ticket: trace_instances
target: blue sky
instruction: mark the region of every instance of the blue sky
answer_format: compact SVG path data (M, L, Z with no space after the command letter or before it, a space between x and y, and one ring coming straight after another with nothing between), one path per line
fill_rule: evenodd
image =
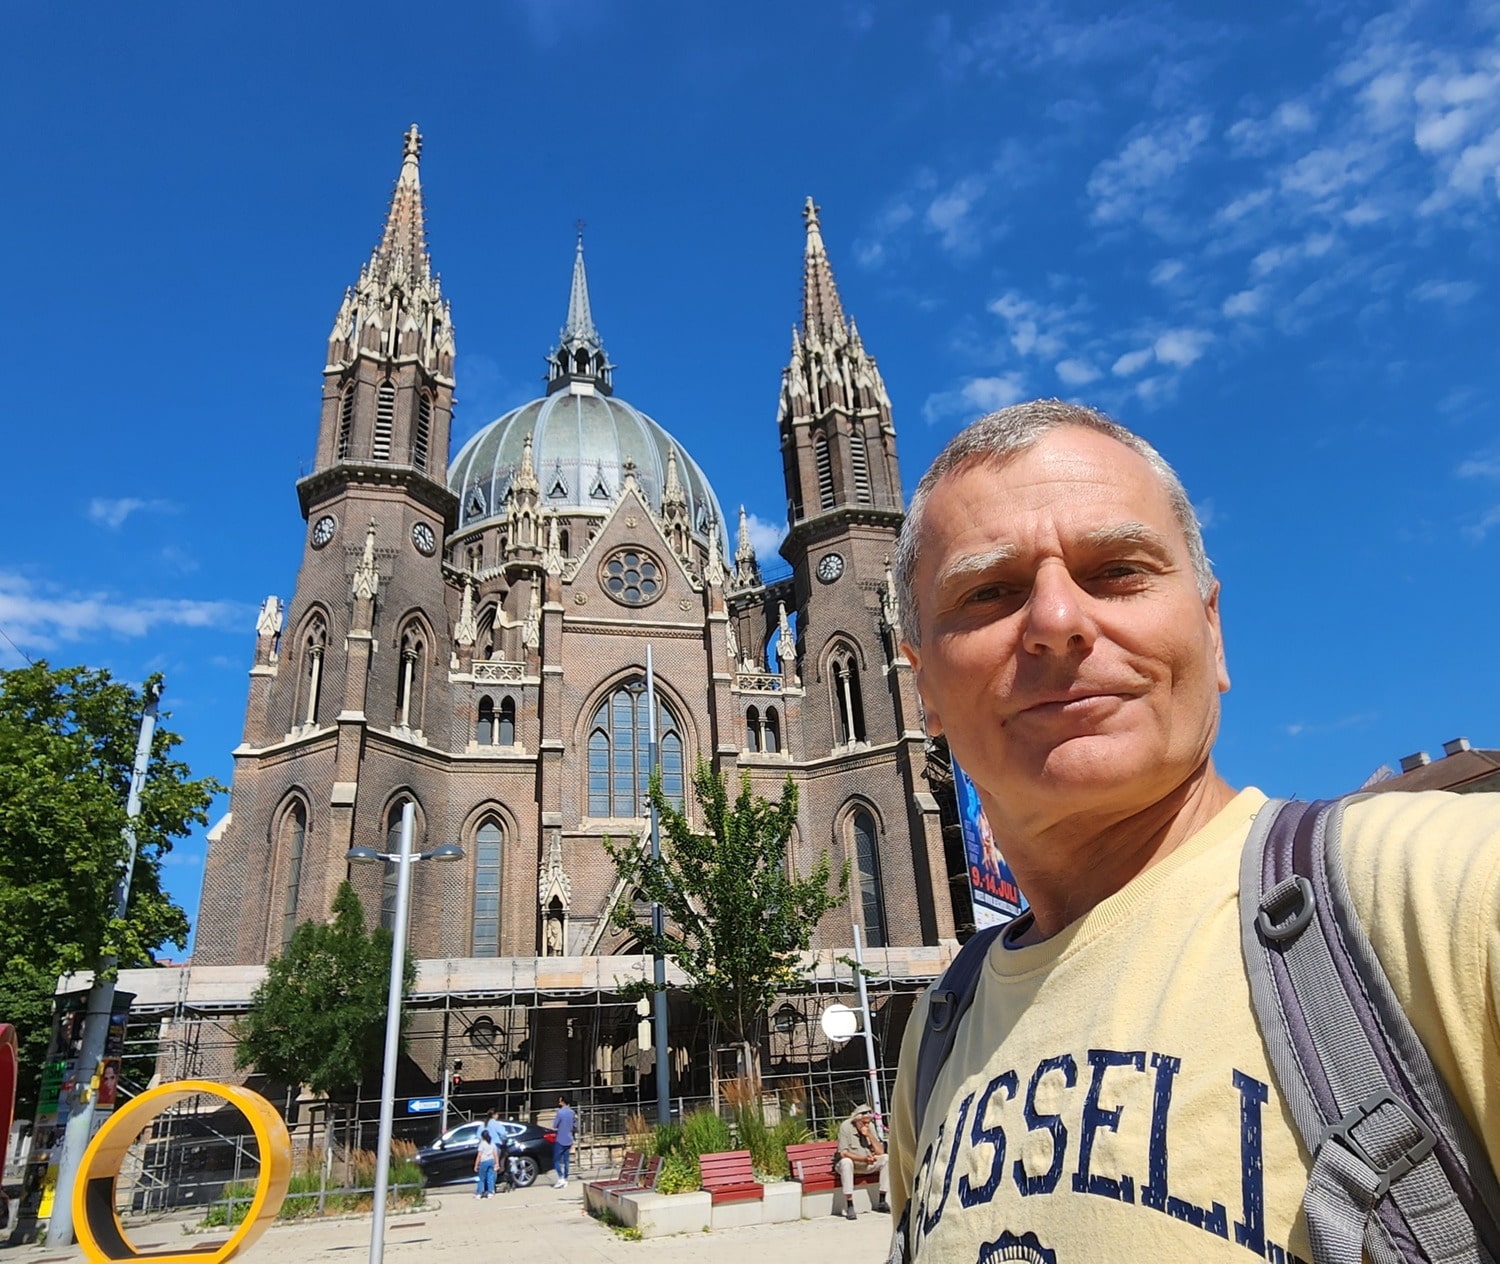
M4 432L12 448L11 525L0 561L0 627L25 655L167 676L167 702L195 771L228 780L242 721L257 604L270 592L289 598L305 532L292 486L314 446L324 346L342 291L376 242L409 122L421 124L430 249L452 303L458 342L457 443L539 390L541 362L564 316L575 220L585 219L593 304L622 395L675 432L730 505L745 503L773 548L782 495L775 399L799 302L803 198L815 196L842 293L890 387L908 490L954 429L993 406L1054 393L1097 404L1148 435L1179 468L1200 510L1220 577L1232 675L1217 758L1231 782L1312 796L1355 788L1378 766L1459 735L1499 747L1493 577L1500 543L1500 436L1495 399L1497 169L1500 165L1500 3L1085 3L672 5L532 2L488 4L12 5L2 102L7 132ZM204 844L195 837L171 859L170 889L195 912Z

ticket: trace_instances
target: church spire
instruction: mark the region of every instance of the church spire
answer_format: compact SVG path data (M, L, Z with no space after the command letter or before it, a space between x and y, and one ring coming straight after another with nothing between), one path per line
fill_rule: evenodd
M611 394L613 367L608 361L599 332L593 321L584 259L583 224L579 222L567 317L559 336L559 345L548 355L548 395L568 387L580 393Z
M393 194L381 241L374 256L387 269L401 269L423 278L429 278L431 274L425 236L425 220L418 164L423 140L414 122L403 137L403 161Z
M804 258L803 329L808 339L826 342L843 340L846 335L846 322L821 233L819 220L820 208L808 197L803 211L807 234Z

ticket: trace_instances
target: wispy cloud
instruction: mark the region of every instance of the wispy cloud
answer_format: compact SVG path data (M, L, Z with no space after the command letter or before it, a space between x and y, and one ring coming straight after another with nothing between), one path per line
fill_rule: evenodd
M934 424L958 415L966 414L972 417L991 412L1026 399L1028 395L1021 373L1011 372L1002 375L973 377L951 390L930 395L923 405L923 415L928 424Z
M177 512L177 507L173 502L163 499L126 498L94 498L90 500L87 512L89 520L112 530L119 530L131 516L139 512L162 513Z
M1192 159L1210 135L1210 120L1208 114L1197 114L1184 119L1168 119L1155 126L1141 129L1126 143L1117 155L1098 164L1088 181L1087 192L1093 202L1092 217L1098 223L1111 225L1134 220L1162 230L1167 223L1164 194L1175 177Z
M139 638L163 627L207 629L252 628L254 608L235 601L210 601L181 598L123 598L107 592L82 593L36 583L26 577L0 571L0 625L26 651L45 652L64 644L99 636Z

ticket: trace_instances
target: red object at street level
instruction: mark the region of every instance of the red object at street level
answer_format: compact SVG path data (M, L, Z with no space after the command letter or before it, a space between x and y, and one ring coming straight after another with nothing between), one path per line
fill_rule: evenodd
M0 1023L0 1171L4 1168L11 1128L14 1118L18 1072L18 1051L15 1031L11 1025Z

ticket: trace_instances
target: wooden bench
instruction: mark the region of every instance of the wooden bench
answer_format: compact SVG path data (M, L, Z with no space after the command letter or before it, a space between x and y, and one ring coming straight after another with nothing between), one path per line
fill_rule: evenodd
M839 1178L832 1168L833 1158L837 1150L836 1140L788 1145L787 1154L791 1177L802 1184L804 1194L835 1190L839 1187ZM861 1171L856 1167L853 1176L855 1186L879 1184L879 1174L874 1171Z
M646 1160L640 1152L626 1151L616 1176L612 1178L602 1178L584 1183L584 1198L587 1206L601 1205L613 1189L636 1186L640 1179ZM659 1169L660 1160L656 1161Z
M763 1200L763 1186L755 1179L749 1150L704 1154L699 1158L701 1188L711 1195L711 1204Z
M631 1183L614 1182L602 1191L606 1206L618 1213L622 1197L654 1192L658 1181L663 1161L659 1155L644 1161L636 1180Z

